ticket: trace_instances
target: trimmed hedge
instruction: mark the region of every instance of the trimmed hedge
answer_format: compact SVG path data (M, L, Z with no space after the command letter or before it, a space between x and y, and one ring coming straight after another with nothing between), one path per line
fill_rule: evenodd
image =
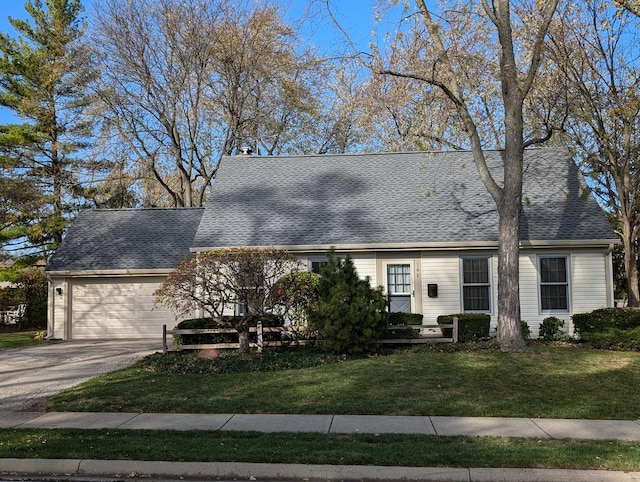
M239 342L237 333L222 333L220 334L196 334L174 335L174 343L180 345L202 344L235 343ZM224 316L219 319L206 318L186 319L177 324L174 329L210 329L233 328L233 324L241 320L242 316ZM263 315L260 319L264 327L272 327L283 326L284 322L281 316L273 315ZM279 333L265 334L265 339L280 339ZM251 326L257 326L257 320Z
M603 308L587 313L574 314L572 318L576 331L583 337L587 333L608 331L608 329L615 328L622 330L631 330L640 327L640 310L627 308Z
M487 314L477 313L460 313L462 314L441 315L437 317L437 324L449 324L453 323L453 318L457 317L459 321L459 325L458 342L471 342L478 341L489 338L491 316ZM444 337L448 338L452 337L452 328L444 328L443 333Z
M583 335L584 340L593 348L599 349L631 351L640 351L640 327L629 330L624 330L617 328L610 328L604 331L598 332L585 332Z
M395 329L387 330L383 336L383 339L413 339L418 338L419 334L419 328L412 328L407 326L407 327Z
M393 312L389 312L388 315L388 325L421 325L423 321L423 315L419 313Z

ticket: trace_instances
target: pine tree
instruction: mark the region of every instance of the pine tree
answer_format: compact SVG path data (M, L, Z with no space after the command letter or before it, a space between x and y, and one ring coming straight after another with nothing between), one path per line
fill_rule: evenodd
M2 192L2 204L12 207L10 227L0 232L0 237L6 249L26 248L32 253L37 250L41 256L46 256L59 244L82 189L80 185L81 159L75 157L84 149L91 130L84 114L91 101L87 88L91 75L87 53L79 41L86 27L80 16L83 8L80 0L44 0L29 0L24 6L31 20L9 19L17 34L16 38L0 32L0 106L8 109L25 123L0 126L4 141L0 144L3 175L4 179L26 180L32 191L27 209L21 210L15 207L25 205L4 198L11 192Z
M373 351L385 331L387 318L384 312L386 308L386 300L382 292L371 287L368 279L360 279L351 258L339 259L331 250L327 255L328 261L321 271L322 276L318 292L318 303L309 311L309 320L314 329L318 330L320 347L325 351L343 354L355 354Z

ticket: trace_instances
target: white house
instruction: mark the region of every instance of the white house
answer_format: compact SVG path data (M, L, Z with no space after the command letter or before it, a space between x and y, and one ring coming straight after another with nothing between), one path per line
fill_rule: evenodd
M438 315L473 311L491 314L494 328L497 320L497 213L494 203L480 181L471 152L411 152L399 153L259 157L255 156L224 157L205 209L150 209L94 210L81 213L46 269L50 279L49 335L55 338L161 337L161 324L175 324L173 313L153 305L152 294L166 275L191 252L228 247L274 247L287 249L308 263L309 269L317 269L328 247L352 257L360 275L369 277L373 286L383 286L391 298L392 310L422 313L427 323L435 322ZM570 315L613 305L612 247L618 240L566 149L528 149L525 154L524 199L521 226L520 280L522 316L536 337L539 323L548 315L564 319L571 333ZM487 160L496 177L501 178L502 151L486 151Z

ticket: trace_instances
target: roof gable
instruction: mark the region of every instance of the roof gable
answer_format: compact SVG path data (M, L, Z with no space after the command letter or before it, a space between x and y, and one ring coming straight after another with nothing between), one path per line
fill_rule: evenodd
M481 183L471 152L454 151L340 155L268 157L250 156L227 157L222 160L214 186L193 243L195 249L236 246L296 246L385 245L486 242L497 242L498 216L494 202ZM525 201L521 227L521 239L532 241L599 240L615 238L608 221L587 188L568 151L564 149L534 149L525 151L524 194ZM486 151L487 163L500 183L502 176L502 151Z

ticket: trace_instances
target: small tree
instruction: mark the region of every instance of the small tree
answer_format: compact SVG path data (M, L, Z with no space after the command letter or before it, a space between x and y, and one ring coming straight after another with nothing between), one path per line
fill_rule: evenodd
M214 318L220 318L225 311L239 312L241 316L232 318L232 325L238 332L241 353L249 353L249 327L261 316L272 312L273 307L265 302L269 297L277 281L286 274L299 269L299 262L294 256L285 251L273 249L239 248L237 249L221 249L200 253L182 262L176 270L171 273L155 294L156 302L169 307L180 315L187 315L198 309L203 310Z
M313 328L318 331L320 345L323 350L336 353L346 354L361 353L374 350L377 342L382 336L386 327L386 318L384 314L386 307L386 300L381 290L372 289L368 279L359 279L351 257L343 259L337 258L332 250L327 253L328 262L321 271L321 278L318 291L318 303L309 312L309 320Z
M24 311L21 316L19 322L21 328L42 329L46 328L47 322L47 314L48 282L46 276L42 270L37 268L28 268L20 271L16 283L16 289L19 301L24 305Z
M319 274L307 271L290 272L278 280L271 293L268 302L274 307L280 307L284 312L288 313L292 325L299 326L303 326L307 324L308 320L308 311L314 307L318 300L318 290L321 277Z

